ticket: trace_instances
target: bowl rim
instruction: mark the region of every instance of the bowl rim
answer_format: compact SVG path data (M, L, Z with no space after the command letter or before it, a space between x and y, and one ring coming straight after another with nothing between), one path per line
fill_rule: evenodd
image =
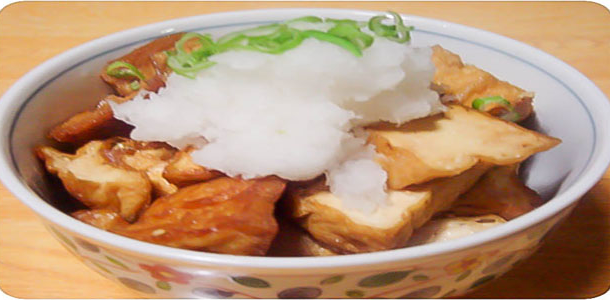
M231 22L226 20L265 18L271 22L274 16L281 20L290 15L327 15L331 14L370 17L384 12L365 10L317 8L285 8L281 9L261 9L233 11L173 19L128 29L95 39L66 51L44 62L30 71L11 86L0 99L0 128L2 151L0 158L0 180L13 195L44 219L82 237L129 252L138 253L173 261L187 262L194 265L202 264L263 269L322 269L342 267L353 267L430 257L462 250L489 243L527 229L556 215L573 204L601 178L610 164L610 137L610 120L592 120L593 129L599 129L594 137L601 141L592 148L592 153L598 152L596 160L591 160L584 166L581 176L559 196L554 197L541 207L529 213L504 224L467 237L445 242L369 253L327 257L259 257L209 253L168 247L140 241L111 233L83 223L58 210L43 200L25 184L11 159L10 136L14 120L18 117L20 107L31 93L22 92L32 87L41 88L40 78L50 70L64 65L72 55L101 48L106 49L114 42L146 33L156 32L166 34L173 31L173 26L204 20L214 23ZM577 70L557 58L524 43L487 31L455 23L424 17L402 14L408 20L426 24L443 26L462 33L477 35L501 44L507 44L527 52L539 59L541 65L549 65L569 73L575 82L595 96L586 102L601 114L610 115L610 102L597 86Z

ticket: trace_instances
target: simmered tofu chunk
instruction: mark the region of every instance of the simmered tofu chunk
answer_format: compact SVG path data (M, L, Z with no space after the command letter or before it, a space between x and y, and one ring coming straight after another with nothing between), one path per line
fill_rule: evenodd
M400 126L389 124L381 124L369 128L369 142L375 146L377 152L384 155L376 161L388 172L388 186L392 189L400 189L412 184L422 183L435 178L457 175L480 162L487 162L497 165L507 165L521 162L537 152L545 151L559 144L560 140L524 128L481 112L458 105L450 105L445 113L408 122Z
M121 138L114 138L103 141L93 141L86 144L77 150L75 154L67 154L46 146L37 148L37 154L45 163L47 169L50 173L58 176L69 193L88 207L96 209L106 208L118 212L126 221L134 221L142 208L149 204L153 193L157 195L166 195L174 192L178 189L166 181L161 175L163 169L175 151L162 143L154 143L138 142Z
M278 230L277 224L273 215L275 202L279 199L285 187L285 181L275 177L247 180L224 177L185 187L171 195L157 199L145 211L133 225L119 219L121 218L106 210L89 210L75 212L73 216L82 221L121 235L144 241L173 247L228 254L247 255L265 255Z
M102 139L114 136L119 136L128 135L132 127L114 118L113 113L108 101L120 102L129 101L129 99L110 95L102 100L93 110L85 111L77 114L71 117L67 120L56 126L49 132L49 137L59 142L71 143L79 145L94 139Z
M500 96L508 100L519 115L517 121L523 120L530 115L533 110L532 101L534 94L526 91L507 82L498 79L489 73L472 65L464 64L459 56L437 45L432 47L433 51L432 60L436 68L436 70L433 82L445 99L449 98L466 106L471 107L472 103L475 99L493 96ZM506 112L496 107L490 106L487 111L493 115L500 116Z
M69 193L78 200L90 208L105 208L119 213L125 220L132 221L136 219L139 211L149 203L151 198L152 187L147 177L142 172L120 168L111 164L101 152L107 147L103 141L93 141L80 148L74 155L63 153L50 147L41 147L37 149L38 156L44 160L48 171L58 176Z
M208 169L193 162L188 150L177 152L163 171L163 177L176 186L186 186L222 176L220 172Z
M101 76L104 81L114 88L119 95L125 96L133 94L141 88L151 91L156 91L161 87L165 86L166 75L172 70L166 64L167 58L165 52L166 51L174 48L175 42L181 38L184 33L178 33L167 36L156 39L151 42L136 49L128 54L113 61L119 61L131 64L138 69L144 77L144 81L137 78L119 78L108 75L105 67L102 72ZM134 88L132 84L136 80L138 83L139 88Z
M388 205L379 207L375 212L369 215L356 210L348 209L342 205L342 201L349 201L349 199L339 199L328 191L323 180L318 180L308 184L289 187L285 203L289 214L317 240L339 253L356 253L377 251L397 248L405 246L414 229L419 228L437 212L447 209L458 196L470 188L490 166L486 164L480 164L457 176L437 179L425 184L412 186L402 190L393 190L388 193Z
M542 198L534 191L526 186L519 178L517 172L518 165L511 165L509 166L501 166L493 168L484 175L475 185L471 190L461 196L454 204L447 214L459 216L474 216L488 214L495 214L507 220L513 219L530 211L543 204Z
M412 246L431 243L447 241L464 237L496 226L505 223L506 220L496 215L490 214L471 217L448 217L430 220L423 226L415 231L408 243L408 246Z

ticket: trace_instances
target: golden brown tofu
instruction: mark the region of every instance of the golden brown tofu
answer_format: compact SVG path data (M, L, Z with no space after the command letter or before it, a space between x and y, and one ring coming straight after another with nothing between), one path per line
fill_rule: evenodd
M164 52L174 48L175 42L181 38L184 33L178 33L157 39L143 46L138 48L126 55L110 62L109 64L115 61L120 61L128 63L136 67L144 76L145 80L140 82L140 88L155 92L161 87L165 85L166 76L171 72L166 63L167 58ZM134 81L140 81L136 78L117 78L106 74L106 66L101 75L102 79L111 86L112 86L119 95L126 96L136 93L138 89L133 89L131 83Z
M136 78L117 78L106 74L106 66L102 72L101 76L104 81L114 88L120 96L110 95L100 102L95 109L77 114L52 129L49 136L60 142L79 144L95 139L102 139L114 136L125 136L131 130L131 126L113 118L112 110L106 101L113 101L119 103L128 101L134 97L141 88L155 92L160 88L164 86L167 75L171 72L166 63L166 50L173 49L175 43L184 33L178 33L157 39L145 45L118 59L108 62L121 61L134 65L141 72L145 79L141 81ZM132 84L135 80L140 84L137 89L132 88Z
M148 178L142 172L120 168L110 163L101 151L108 149L107 143L100 141L92 141L78 149L75 155L60 152L50 147L40 147L36 149L37 154L45 163L47 169L50 173L58 176L66 189L71 195L88 207L96 209L108 209L119 213L125 220L132 221L136 219L140 210L150 203L152 187Z
M408 242L408 246L412 246L447 241L468 236L473 234L496 226L505 223L506 220L496 215L490 214L486 215L483 215L471 217L445 217L431 220L415 231Z
M480 162L487 162L497 165L507 165L521 162L537 152L545 151L559 144L560 140L524 128L481 112L458 105L449 105L447 111L442 115L437 115L411 121L398 127L392 124L381 124L368 128L369 143L375 146L377 152L384 155L376 160L388 172L388 186L392 189L401 189L409 185L422 183L435 178L457 175Z
M110 95L100 102L96 108L92 110L79 113L53 128L49 133L49 137L60 142L70 143L79 145L94 139L102 139L114 136L127 136L133 127L113 118L113 111L106 101L113 101L119 103L130 100L128 99Z
M518 165L504 166L496 167L487 172L471 190L461 196L446 214L460 216L474 216L486 214L493 214L498 215L507 220L513 219L530 211L543 204L543 200L537 193L526 186L519 178L517 172Z
M193 162L189 151L180 151L173 157L165 168L163 173L163 177L173 184L180 187L186 186L205 181L222 176L220 172L208 169Z
M265 255L277 232L278 227L273 215L275 203L285 189L285 181L275 177L247 180L224 177L183 188L171 195L157 199L145 210L137 221L132 225L108 215L108 211L80 211L73 214L79 220L124 236L148 242L179 248L238 255Z
M356 210L344 208L341 201L349 201L349 199L342 200L331 194L325 186L323 180L317 180L310 184L292 186L288 188L285 204L288 213L316 239L337 253L357 253L377 251L397 248L405 246L414 229L419 228L437 212L447 209L458 196L470 188L490 166L486 164L480 164L456 176L447 178L437 179L421 185L411 186L403 190L392 190L388 192L388 204L379 207L376 211L369 215Z
M433 51L432 60L436 68L433 84L441 89L441 94L446 98L451 98L470 108L473 101L478 98L494 96L501 96L510 102L519 116L518 121L522 120L529 116L533 110L532 104L532 100L534 96L533 92L528 92L505 81L501 81L489 73L478 68L472 65L464 64L459 56L437 45L432 47ZM488 112L494 115L500 116L507 112L498 107L490 106Z
M165 143L157 142L138 142L130 139L117 138L105 141L109 144L109 149L103 152L110 162L122 168L145 172L153 187L154 197L169 195L177 191L178 187L166 180L163 176L164 169L174 157L176 150Z

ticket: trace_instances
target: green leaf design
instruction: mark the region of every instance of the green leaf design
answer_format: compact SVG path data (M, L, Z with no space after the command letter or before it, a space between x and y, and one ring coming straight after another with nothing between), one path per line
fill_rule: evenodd
M425 275L421 274L417 274L412 277L412 280L417 281L424 281L429 279L429 277Z
M389 272L375 275L367 277L361 280L358 284L358 286L365 287L378 287L387 285L398 282L408 276L413 270L408 271L403 271Z
M111 274L113 273L106 268L100 264L96 262L91 260L90 262L96 266L103 271L107 272L107 273Z
M267 281L260 279L252 277L244 276L241 276L237 277L232 277L233 281L234 281L242 285L254 288L267 288L271 286Z
M473 283L469 289L474 289L474 288L486 283L492 280L497 276L493 275L487 275L489 276L485 276L478 279Z
M466 278L471 274L471 270L468 270L462 273L457 277L455 281L457 282L461 281Z
M333 284L339 282L344 279L344 275L337 275L325 279L320 282L320 284L325 285L329 284Z
M157 281L156 284L157 287L164 290L171 290L171 286L168 282L162 281Z
M126 265L116 259L109 256L105 255L105 258L112 263L127 270L129 269Z
M346 295L351 298L360 298L364 297L365 293L364 291L358 290L348 290L347 292L346 290Z
M124 277L119 277L118 280L126 286L135 290L145 293L149 294L153 294L156 293L155 289L146 284L143 283L133 279Z

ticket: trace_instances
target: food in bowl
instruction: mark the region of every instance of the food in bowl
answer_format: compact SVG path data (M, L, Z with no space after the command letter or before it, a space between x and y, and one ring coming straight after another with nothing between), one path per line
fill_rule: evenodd
M464 64L458 56L438 46L417 48L408 46L410 29L397 14L373 17L367 22L306 17L231 33L217 39L196 33L174 34L154 41L108 64L101 76L117 93L104 98L95 110L79 113L51 130L50 137L76 152L63 151L47 146L38 147L35 152L44 162L47 170L58 177L67 191L84 206L70 215L86 223L130 238L180 248L239 255L331 255L381 251L416 244L411 236L424 243L443 240L453 228L468 228L472 233L508 221L541 205L540 197L522 183L517 176L518 164L536 153L555 147L559 140L516 125L531 114L533 95L473 66ZM282 238L299 240L292 249L276 249L287 244Z

